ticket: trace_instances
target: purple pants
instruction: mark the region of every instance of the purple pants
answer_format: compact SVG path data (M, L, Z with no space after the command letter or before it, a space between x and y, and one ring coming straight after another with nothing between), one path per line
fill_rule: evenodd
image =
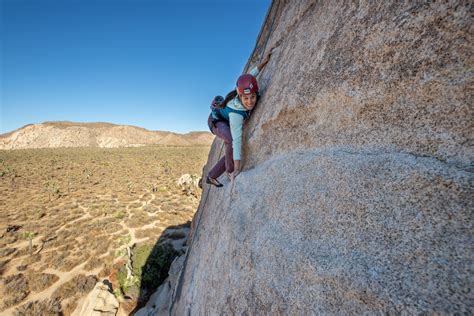
M208 175L212 178L216 179L226 171L229 173L232 173L234 169L233 154L232 141L232 137L229 126L226 122L218 121L212 129L213 133L224 141L225 152L225 156L220 159L216 164L210 171Z

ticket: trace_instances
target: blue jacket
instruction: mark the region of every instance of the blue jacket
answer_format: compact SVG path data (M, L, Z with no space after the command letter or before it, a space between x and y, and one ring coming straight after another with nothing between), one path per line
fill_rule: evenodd
M220 120L224 120L229 122L232 137L233 155L233 160L241 160L242 134L242 129L244 121L250 116L250 111L245 108L240 101L238 97L236 97L229 101L226 106L222 109L214 109L211 114L213 120L217 121ZM258 67L255 67L248 73L256 77L259 73Z

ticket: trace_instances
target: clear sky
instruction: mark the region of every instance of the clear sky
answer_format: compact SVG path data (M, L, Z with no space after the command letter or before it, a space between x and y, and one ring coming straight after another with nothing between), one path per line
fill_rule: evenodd
M188 131L207 130L207 118L210 100L217 94L224 95L232 89L251 53L271 0L167 0L0 0L0 39L1 43L0 62L0 133L5 133L31 123L62 120L84 122L106 122L139 126L152 130L165 130L183 133Z

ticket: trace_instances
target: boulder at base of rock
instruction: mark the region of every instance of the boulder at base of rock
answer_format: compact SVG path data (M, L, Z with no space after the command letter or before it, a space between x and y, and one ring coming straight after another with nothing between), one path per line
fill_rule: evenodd
M119 303L113 294L109 292L109 287L102 282L98 282L95 286L93 290L88 294L82 305L78 306L72 315L75 316L95 316L116 315L119 307Z

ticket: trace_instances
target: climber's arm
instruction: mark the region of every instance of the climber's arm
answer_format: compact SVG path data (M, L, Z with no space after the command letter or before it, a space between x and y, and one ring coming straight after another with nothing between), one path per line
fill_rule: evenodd
M234 168L233 177L237 176L240 172L241 168L240 162L241 158L242 134L242 129L244 121L242 115L235 113L229 113L229 122L232 138L233 155L234 163Z
M266 57L262 63L261 63L257 66L251 69L249 72L252 76L257 77L257 76L260 72L266 65L269 61L271 55L271 51Z
M272 52L271 50L270 53L268 53L264 60L257 66L259 72L260 71L266 66L266 64L269 62Z

